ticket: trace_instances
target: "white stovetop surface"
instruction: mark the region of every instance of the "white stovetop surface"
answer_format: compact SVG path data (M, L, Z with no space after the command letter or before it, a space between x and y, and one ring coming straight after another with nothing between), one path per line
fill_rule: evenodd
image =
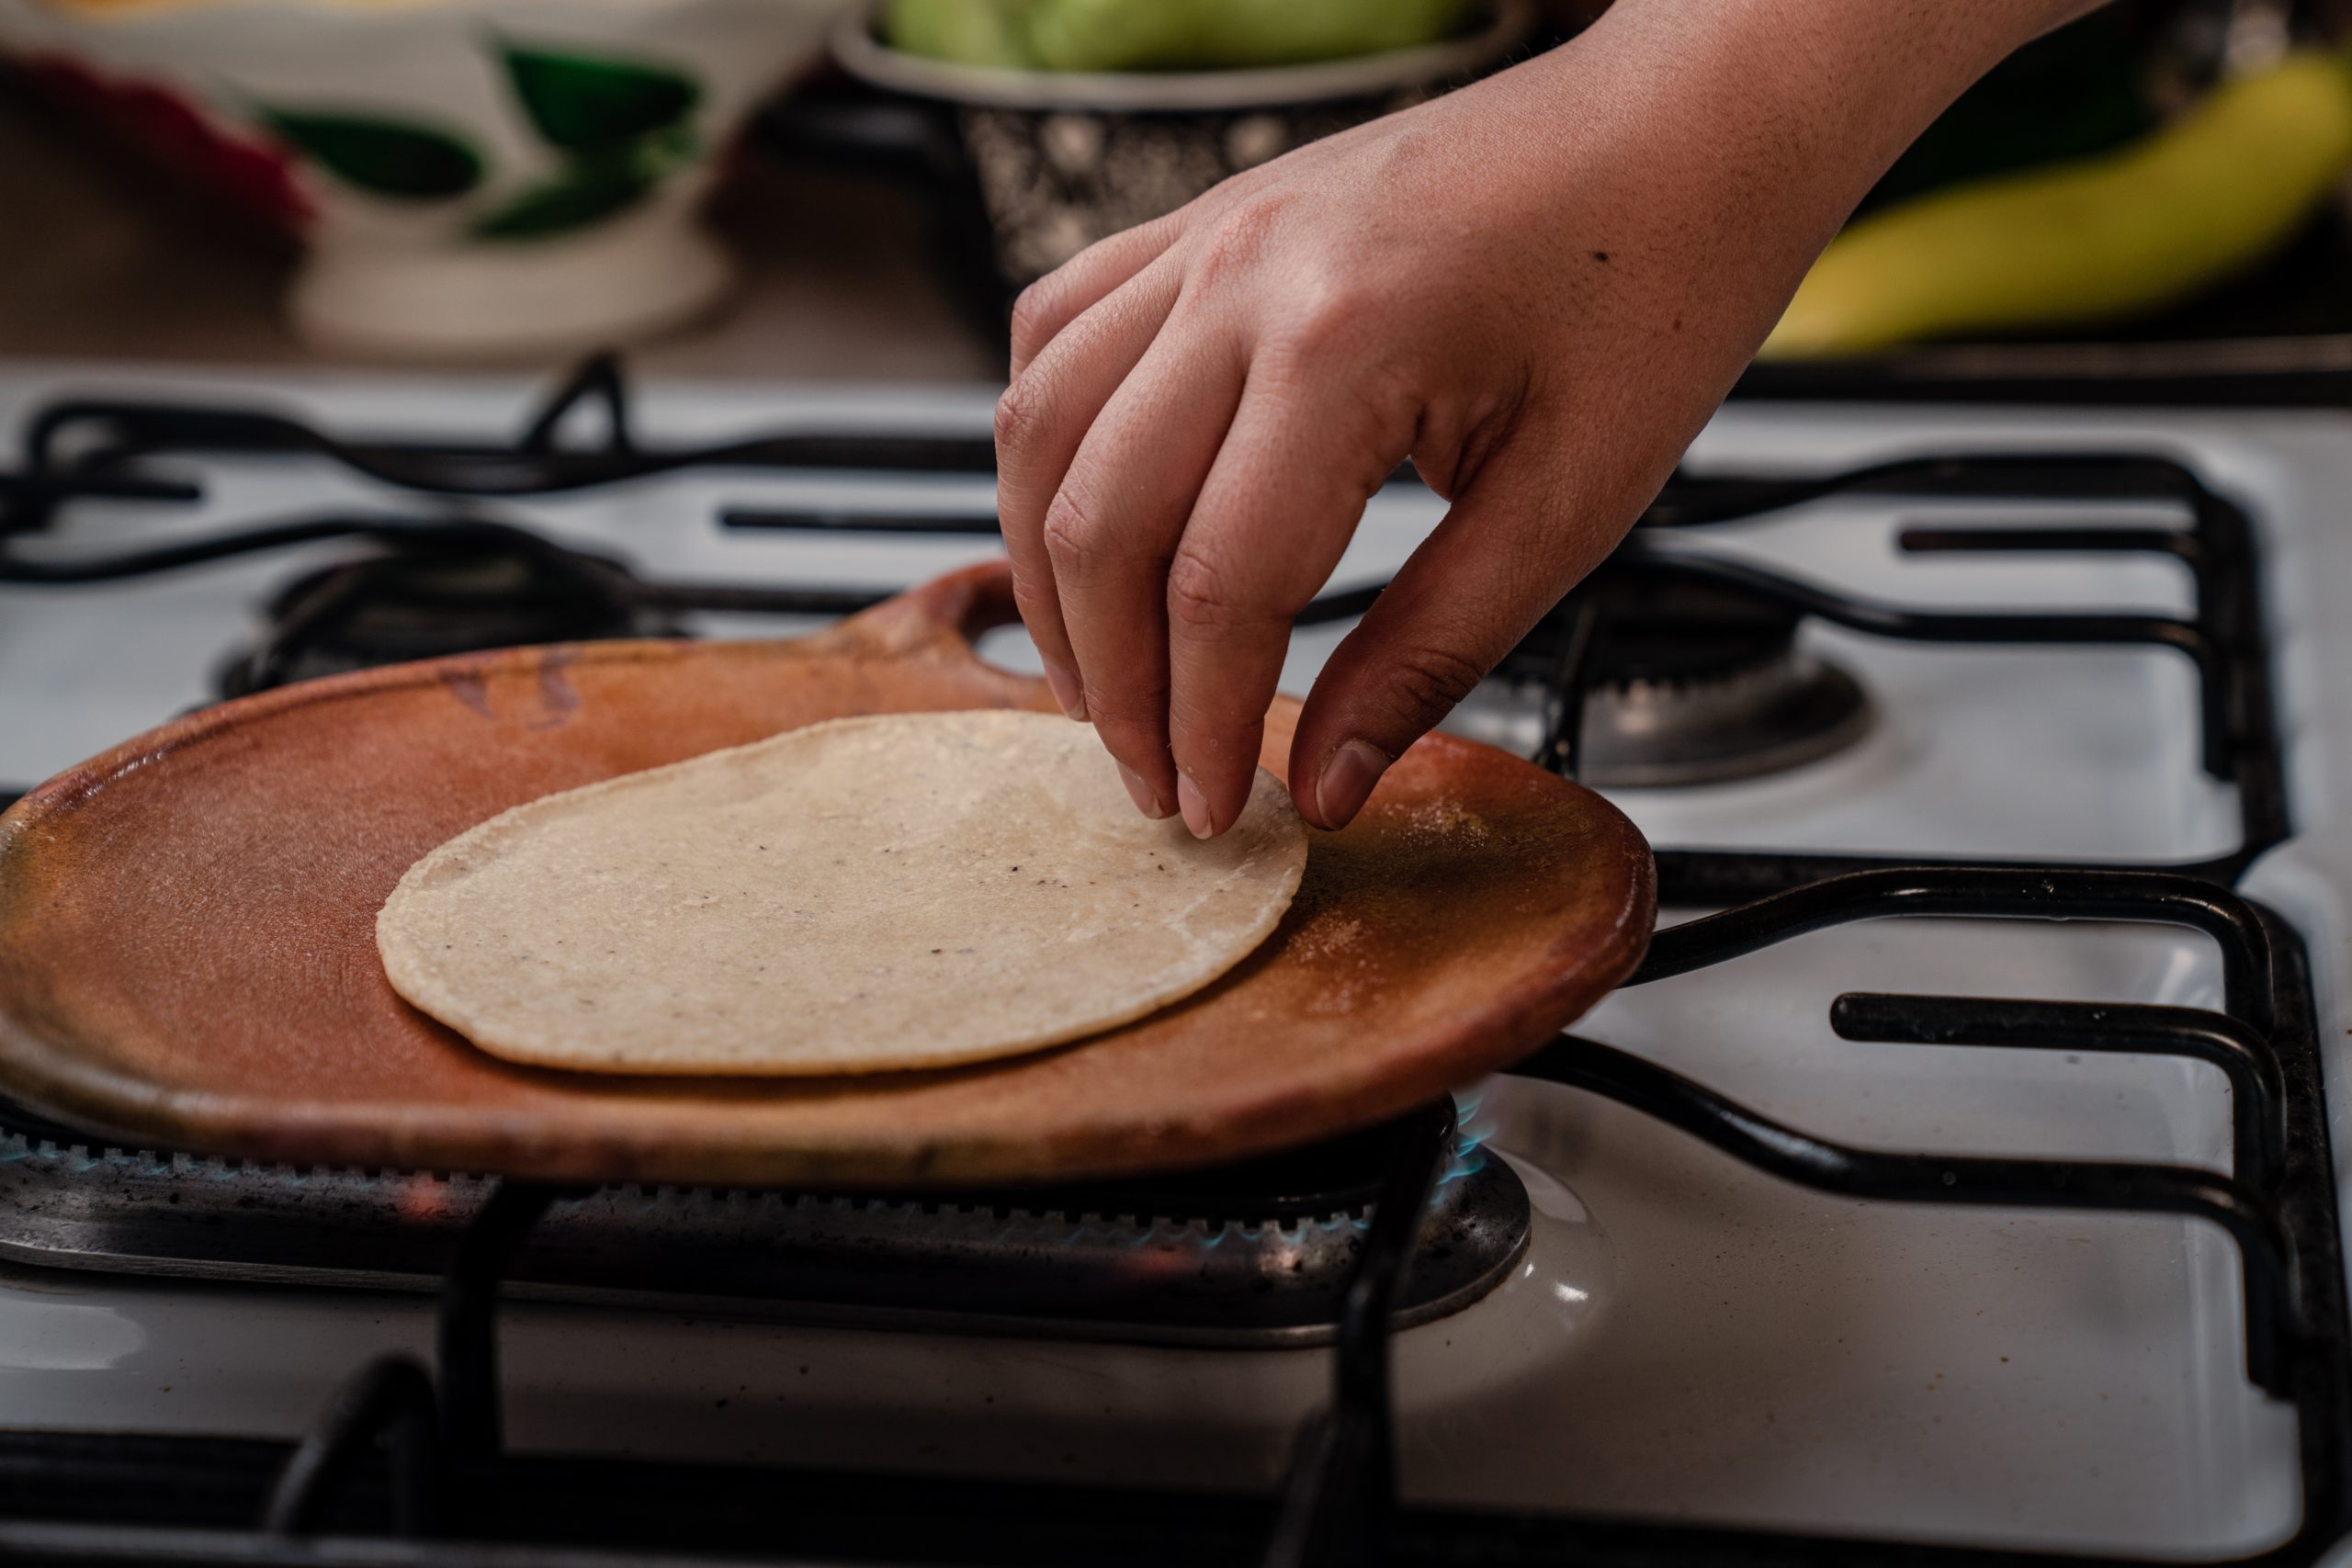
M1415 1498L2202 1557L2261 1547L2294 1526L2293 1418L2244 1382L2233 1256L2219 1235L2180 1221L1903 1208L1843 1201L1777 1184L1630 1112L1565 1090L1497 1081L1477 1111L1537 1197L1539 1233L1519 1276L1464 1314L1404 1334L1398 1347L1403 1486ZM510 1430L516 1444L1206 1486L1264 1486L1327 1383L1320 1352L1228 1353L938 1339L534 1307L509 1314ZM1609 1000L1579 1027L1828 1137L1888 1147L2226 1162L2226 1102L2217 1074L2178 1062L1871 1046L1836 1040L1825 1010L1842 989L2217 1003L2218 967L2201 941L2156 930L1935 920L1849 927ZM1879 696L1884 721L1855 751L1767 782L1617 796L1658 843L2149 859L2205 855L2233 843L2232 795L2194 768L2194 695L2184 660L2162 651L1917 649L1828 632L1816 638ZM2298 833L2245 884L2297 922L2312 947L2331 1069L2340 1077L2352 1008L2352 837L2343 781L2352 759L2352 634L2327 599L2352 587L2352 529L2332 504L2352 491L2352 420L2314 414L2150 415L1747 408L1719 417L1692 462L1804 470L1928 447L2132 446L2173 452L2253 504L2264 532ZM429 1343L427 1304L404 1299L140 1283L13 1269L0 1274L0 1408L9 1424L290 1433L364 1356ZM0 779L31 781L206 696L212 665L263 592L298 569L286 556L104 590L0 592ZM671 479L494 511L625 555L652 576L896 584L985 555L979 545L720 535L716 504L808 500L892 508L987 500L985 480L736 476ZM1706 536L1716 549L1920 604L2177 608L2186 585L2169 564L2071 558L1901 559L1885 502L1833 502ZM808 420L983 428L984 390L877 391L652 388L639 427L674 438ZM531 389L499 381L199 376L192 379L301 402L355 426L462 430L518 420ZM354 501L416 508L305 465L229 469L200 514L125 507L78 513L74 540L111 543ZM1407 490L1378 498L1339 582L1379 575L1434 521L1430 498ZM32 370L0 377L0 430L36 395L140 380ZM1289 675L1301 687L1337 637L1301 636ZM1017 664L1030 650L1010 632L987 650Z

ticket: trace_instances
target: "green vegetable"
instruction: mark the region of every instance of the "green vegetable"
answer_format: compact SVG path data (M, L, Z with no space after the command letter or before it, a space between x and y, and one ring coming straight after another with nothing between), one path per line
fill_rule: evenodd
M1036 0L1026 29L1032 55L1042 68L1065 71L1103 71L1261 66L1351 56L1396 49L1445 37L1458 26L1465 7L1462 0Z
M1425 43L1453 35L1465 19L1469 0L891 0L884 14L885 36L894 48L958 62L1075 72L1253 67L1355 56Z
M2184 118L2122 149L2101 156L1948 188L1855 221L1818 258L1758 356L1786 358L1865 353L1927 337L2079 322L2163 307L2258 260L2296 232L2352 164L2352 83L2342 62L2319 52L2300 52L2269 69L2223 85Z
M889 0L883 11L883 33L893 47L907 52L956 62L1001 67L1024 68L1030 63L1019 24L1030 0Z

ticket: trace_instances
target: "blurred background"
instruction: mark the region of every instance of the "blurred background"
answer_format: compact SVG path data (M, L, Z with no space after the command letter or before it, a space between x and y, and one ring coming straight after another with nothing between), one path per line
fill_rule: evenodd
M1005 309L1017 288L1102 234L1179 205L1222 176L1340 128L1419 100L1569 37L1600 7L1570 0L61 0L0 1L0 355L247 364L558 364L613 345L651 372L869 380L992 379L1001 373ZM2352 152L2352 82L2342 50L2352 0L2123 0L2026 49L1967 96L1894 167L1814 278L1756 377L1775 389L1838 391L1914 374L1997 378L2352 365L2352 237L2344 191Z

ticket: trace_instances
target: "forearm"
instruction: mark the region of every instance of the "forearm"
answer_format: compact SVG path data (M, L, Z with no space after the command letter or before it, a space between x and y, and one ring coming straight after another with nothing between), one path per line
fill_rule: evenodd
M1901 152L1957 96L2023 42L2096 7L2096 0L1958 0L1914 5L1901 0L1618 0L1590 28L1564 47L1505 74L1531 78L1513 96L1546 127L1552 176L1587 206L1595 181L1609 179L1594 152L1651 186L1645 199L1657 209L1706 215L1689 226L1693 244L1737 234L1750 248L1718 259L1760 294L1784 296L1857 203ZM1627 128L1639 128L1650 145L1627 147Z
M1537 373L1576 403L1575 420L1595 432L1653 430L1661 444L1686 439L1759 344L1821 248L1898 154L1955 96L2021 43L2091 6L2086 0L1956 0L1931 5L1886 0L1622 0L1569 43L1431 105L1411 130L1371 127L1351 136L1385 138L1382 185L1418 185L1442 194L1433 209L1467 233L1513 236L1519 249L1476 248L1481 285L1516 301L1496 315L1515 333L1577 344L1579 363ZM1664 470L1611 461L1580 474L1577 516L1630 518ZM1459 472L1439 443L1424 442L1413 454L1427 479L1449 495L1473 476L1480 452L1474 442L1459 454ZM1433 266L1422 277L1430 288L1459 286ZM1449 240L1433 229L1428 245L1443 252ZM1595 333L1596 312L1617 330Z
M1789 171L1796 184L1825 183L1865 188L1954 97L2014 50L2052 28L2096 8L2099 0L1620 0L1590 28L1557 53L1563 62L1579 54L1608 56L1620 71L1648 78L1664 95L1703 94L1714 104L1770 123L1788 138L1785 150L1804 154L1804 164ZM1695 129L1724 129L1719 119Z

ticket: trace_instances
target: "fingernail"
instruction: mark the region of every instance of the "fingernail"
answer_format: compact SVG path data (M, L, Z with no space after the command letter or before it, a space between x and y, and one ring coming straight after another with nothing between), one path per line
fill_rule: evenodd
M1148 818L1157 820L1165 818L1170 813L1159 803L1154 792L1140 776L1124 763L1117 763L1117 771L1123 784L1137 809Z
M1197 839L1206 840L1213 835L1213 823L1209 807L1204 797L1189 778L1180 772L1178 777L1178 795L1182 814L1187 827Z
M1316 804L1325 827L1343 827L1359 811L1392 760L1363 739L1351 739L1335 750L1328 758L1317 781Z
M1058 705L1067 716L1075 721L1085 722L1087 713L1082 688L1075 673L1049 659L1043 660L1044 670L1050 688Z

